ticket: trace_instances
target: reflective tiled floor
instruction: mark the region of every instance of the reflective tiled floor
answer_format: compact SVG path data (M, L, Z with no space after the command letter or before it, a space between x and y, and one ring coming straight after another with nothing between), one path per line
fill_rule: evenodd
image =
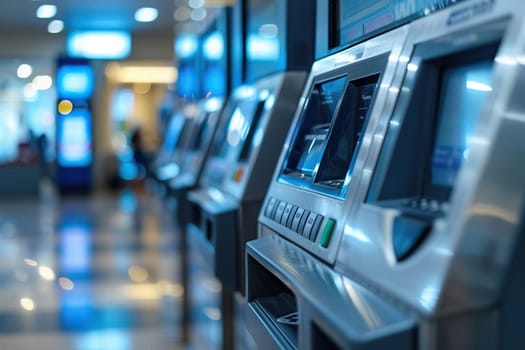
M0 199L0 350L53 349L81 350L182 349L180 332L181 298L185 290L180 283L180 239L171 215L164 202L144 194L136 195L130 189L114 195L99 195L88 197L60 197L47 195L38 200L24 200ZM217 331L213 331L207 347L217 342ZM208 309L210 319L221 317Z

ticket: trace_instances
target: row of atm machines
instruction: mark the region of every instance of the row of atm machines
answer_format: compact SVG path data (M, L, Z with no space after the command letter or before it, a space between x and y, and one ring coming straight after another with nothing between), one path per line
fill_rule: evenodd
M220 113L215 111L217 126L195 150L203 160L201 170L188 174L185 168L167 183L171 194L177 199L179 222L207 254L214 274L222 283L223 348L300 349L525 349L525 333L521 329L525 304L525 281L520 275L525 268L524 209L525 167L520 161L525 153L525 106L520 94L525 86L525 3L518 0L467 0L411 22L314 62L310 72L283 72L236 89Z

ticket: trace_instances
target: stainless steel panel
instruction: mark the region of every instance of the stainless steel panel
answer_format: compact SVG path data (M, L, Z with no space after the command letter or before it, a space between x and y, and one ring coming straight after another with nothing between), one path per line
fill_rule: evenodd
M525 168L521 160L525 153L524 124L525 106L517 91L523 91L525 68L522 63L525 39L525 25L522 16L525 4L521 1L468 1L413 23L406 44L400 57L408 62L416 45L434 40L450 44L481 41L487 29L500 27L504 33L495 62L493 89L485 105L475 136L471 153L461 170L449 206L448 215L435 221L429 238L413 256L402 262L397 262L392 251L392 224L399 211L392 209L386 209L364 203L371 179L388 127L395 127L387 116L381 120L377 129L368 131L369 152L363 164L363 172L348 220L344 226L344 238L337 258L336 269L346 274L357 276L384 293L402 301L424 315L435 316L483 309L498 302L506 273L513 243L519 234L518 227L524 202ZM403 91L404 69L401 65L391 89ZM386 99L386 105L395 103L398 95L394 94Z
M374 130L388 111L387 97L392 95L390 88L397 65L407 64L399 59L405 38L409 28L405 26L338 53L315 62L298 105L292 125L278 163L280 165L275 169L274 176L266 197L266 202L272 197L285 200L289 203L298 207L336 220L336 225L331 243L328 248L324 248L319 245L319 238L314 242L307 238L265 216L263 211L259 217L259 221L287 238L300 245L317 256L330 263L334 263L336 254L343 231L342 223L349 210L349 201L338 200L328 196L278 181L281 168L289 149L294 129L298 127L303 106L308 97L311 86L317 77L329 74L332 70L346 66L351 67L353 63L362 61L382 54L389 53L389 62L383 73L375 98L376 102L370 112L367 129ZM361 142L360 150L355 163L355 169L362 168L371 139L365 135ZM352 198L358 190L360 171L354 171L352 177L346 179L348 187L346 198Z

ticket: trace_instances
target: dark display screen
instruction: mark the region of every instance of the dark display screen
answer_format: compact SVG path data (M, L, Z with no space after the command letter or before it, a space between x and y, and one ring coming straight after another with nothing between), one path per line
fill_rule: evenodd
M368 35L386 30L394 26L398 26L412 18L423 15L426 10L438 7L443 8L463 0L380 0L333 0L331 8L330 20L331 22L330 44L331 48L348 44Z
M295 137L295 139L284 173L287 174L301 176L312 176L321 159L324 145L328 136L329 130L336 113L337 108L342 97L345 89L347 78L345 76L315 84L311 92L303 113L299 130Z
M322 162L319 168L315 181L318 183L339 188L343 185L353 158L357 151L360 143L363 130L367 120L368 112L376 90L379 74L371 77L356 81L351 82L347 91L347 95L349 95L349 101L342 106L338 117L334 125L333 131L324 153Z
M191 149L192 151L196 151L200 150L201 147L209 131L208 132L209 126L209 113L206 113L201 122L198 129L198 132L193 142Z
M161 148L163 153L166 154L172 153L175 148L181 135L185 120L185 117L180 113L176 113L178 114L173 115L169 123L168 128L166 132L164 141Z
M485 61L471 64L453 67L443 70L440 103L438 111L438 122L433 149L431 156L430 177L431 184L435 186L452 187L454 184L461 165L468 157L473 135L486 97L491 90L491 77L493 61Z
M244 143L238 159L241 162L246 162L249 158L253 150L256 146L262 136L260 133L264 131L259 126L260 122L261 122L265 104L265 100L260 100L256 108L249 132Z

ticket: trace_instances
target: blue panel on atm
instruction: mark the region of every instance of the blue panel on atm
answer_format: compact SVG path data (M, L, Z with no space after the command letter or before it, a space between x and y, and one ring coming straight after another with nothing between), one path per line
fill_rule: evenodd
M331 9L332 26L330 29L330 49L337 47L343 46L400 25L416 17L423 16L431 11L449 6L463 0L385 0L381 1L373 0L337 0L332 2Z
M182 63L179 67L179 72L177 82L177 94L183 97L194 98L199 97L200 89L199 79L199 74L197 68L193 62L191 63Z
M220 96L225 96L226 92L226 78L224 69L222 67L222 62L205 62L206 67L204 71L203 88L203 95Z
M64 65L59 67L58 67L56 75L56 84L58 96L62 98L81 99L87 99L91 97L94 87L94 76L92 68L87 65Z
M246 66L248 80L259 78L274 72L279 71L285 68L286 56L286 52L282 52L283 42L286 30L283 26L283 17L286 13L286 3L281 1L271 0L248 0L246 3L246 26L247 30L246 47L246 55L247 59Z
M85 167L90 166L92 159L92 128L91 113L86 109L77 109L66 115L59 115L57 121L57 160L59 165L63 167Z

